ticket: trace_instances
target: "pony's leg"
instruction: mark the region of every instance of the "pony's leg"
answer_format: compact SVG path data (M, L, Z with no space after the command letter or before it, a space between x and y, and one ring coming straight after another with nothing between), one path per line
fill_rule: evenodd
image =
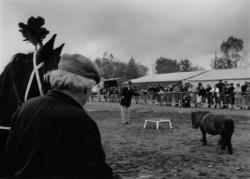
M226 144L228 148L228 152L229 154L233 154L233 152L231 140L232 134L231 134L227 136L226 139Z
M233 154L233 148L232 147L231 140L229 140L228 143L228 150L229 154Z
M227 142L226 137L225 135L222 135L221 141L222 145L221 143L221 149L224 150L225 150Z
M202 133L202 137L201 142L203 142L203 145L207 145L206 132L202 127L200 128Z
M217 144L219 146L223 145L222 144L222 136L220 134L220 138Z

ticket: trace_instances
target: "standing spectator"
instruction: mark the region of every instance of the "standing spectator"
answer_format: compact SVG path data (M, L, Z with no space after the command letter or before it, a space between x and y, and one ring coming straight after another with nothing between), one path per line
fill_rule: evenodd
M242 108L245 109L246 109L247 105L246 106L247 102L247 93L246 93L248 85L246 81L245 84L241 86L242 100L242 105L243 103Z
M143 86L141 90L141 94L144 101L144 104L147 104L147 95L148 91L146 86Z
M215 86L214 84L214 87L210 90L212 91L210 91L212 96L214 107L215 108L217 108L217 104L219 104L219 98L220 94L219 89L216 84Z
M195 107L197 107L197 103L196 90L192 84L189 84L188 93L191 99L190 99L194 106Z
M208 104L208 108L210 108L213 102L212 96L211 92L210 92L212 88L211 87L208 83L205 90L206 92L206 96Z
M223 108L227 109L229 105L230 101L230 93L229 95L230 91L229 93L230 88L229 90L230 86L227 82L228 81L224 81L224 86L225 84L224 91L223 106Z
M157 90L156 86L152 86L152 103L155 104L156 103L157 95Z
M149 100L150 100L152 104L153 102L153 87L151 86L149 86L148 91Z
M174 94L174 96L175 106L179 106L181 99L182 101L181 96L181 92L180 94L181 90L178 84L177 83L173 90Z
M120 96L119 98L120 94L120 91L118 87L116 87L114 92L115 94L115 101L119 103L120 101Z
M221 109L221 102L222 104L224 97L225 99L225 84L221 81L223 80L219 80L219 83L216 84L216 86L219 90L219 95L218 100L219 106Z
M198 87L196 88L197 100L198 107L202 107L205 101L206 97L206 93L205 89L202 84L203 83L198 83Z
M159 86L160 91L158 92L159 98L158 96L160 105L163 105L164 97L165 95L164 94L165 90L163 86Z
M156 104L159 104L160 100L160 95L159 94L161 87L160 85L156 86L155 85L154 92L154 100Z
M130 112L131 100L133 95L137 95L138 94L134 92L132 87L132 83L133 82L129 81L126 87L124 87L121 91L121 103L120 101L121 107L121 120L122 124L130 124L131 122L130 116Z
M234 108L235 100L235 93L234 89L235 91L234 85L235 84L231 83L229 89L228 87L229 101L230 106L227 107L230 107L232 110Z
M135 96L134 94L135 103L138 104L140 96L139 90L138 90L136 86L135 87L134 85L133 90L136 94Z
M249 109L250 103L249 105L250 101L250 83L249 81L246 91L246 98L245 109Z
M170 83L168 87L170 92L174 91L173 90L173 85Z
M185 83L183 88L182 92L187 93L188 92L189 84L190 83Z
M171 106L172 102L172 94L171 93L172 89L172 85L170 84L166 87L165 91L166 93L165 94L165 98L166 104L167 106Z
M234 89L235 93L235 108L238 109L242 108L242 99L241 88L239 83L237 83L236 86L235 91Z
M100 81L99 73L92 61L85 57L78 54L69 55L64 53L59 63L58 70L50 71L46 76L53 90L49 90L48 94L28 100L15 112L12 118L12 124L10 133L7 142L7 158L9 163L11 178L84 178L113 179L112 169L106 164L104 152L102 146L100 133L96 122L88 115L83 106L87 101L90 95L92 87Z

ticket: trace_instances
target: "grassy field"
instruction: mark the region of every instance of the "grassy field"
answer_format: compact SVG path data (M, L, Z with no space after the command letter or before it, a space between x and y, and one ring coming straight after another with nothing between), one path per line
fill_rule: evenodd
M106 153L107 161L113 169L115 174L118 174L124 178L150 178L154 179L173 178L185 178L189 179L196 178L217 178L221 179L226 178L250 178L250 118L249 111L240 111L220 110L212 111L216 113L224 113L232 116L235 122L235 132L232 139L234 154L230 155L226 152L221 153L216 144L219 136L207 136L208 142L208 146L202 146L200 141L201 137L200 131L190 128L190 113L191 109L169 108L170 107L133 105L131 113L132 124L128 125L121 125L120 120L119 104L97 103L87 103L86 108L90 114L96 121L101 132L103 145ZM174 127L170 130L168 125L162 125L158 131L153 124L146 129L143 128L145 118L155 118L157 117L170 118Z

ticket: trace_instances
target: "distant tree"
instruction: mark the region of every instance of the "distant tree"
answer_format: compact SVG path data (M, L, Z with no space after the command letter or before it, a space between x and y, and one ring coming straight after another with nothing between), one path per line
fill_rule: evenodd
M114 68L113 64L111 60L107 59L104 58L103 61L103 69L104 75L102 76L106 79L107 78L113 78L114 76Z
M138 77L141 77L147 75L147 74L149 70L149 68L140 63L137 63L138 73Z
M118 61L119 62L115 62L113 63L114 67L114 77L117 78L126 79L126 74L128 65L126 63Z
M99 69L100 74L103 78L104 75L103 66L103 59L101 58L97 58L96 57L95 62Z
M235 65L232 60L228 59L230 58L219 57L217 58L215 59L217 60L213 59L215 60L210 60L212 61L211 66L213 69L229 69L234 68L234 64Z
M178 64L181 72L186 72L193 71L192 63L187 59L183 60L181 60Z
M130 60L129 60L127 69L126 73L126 77L128 80L138 78L139 74L138 67L137 69L137 64L136 64L134 59L132 56Z
M225 42L223 41L220 47L220 49L223 54L223 56L218 58L213 59L212 62L211 67L213 68L220 69L237 68L240 61L244 59L242 57L240 54L244 47L244 43L242 39L234 38L236 37L231 36Z
M167 73L171 73L180 71L180 67L176 60L169 59L164 57L161 57L156 60L156 67L155 67L157 75L158 74Z
M194 66L193 68L192 66L192 71L205 71L205 68L204 68L200 66Z
M107 79L108 78L113 78L114 76L115 71L114 73L113 58L113 56L110 56L108 52L106 52L104 53L102 58L98 58L95 60L95 64L96 63L100 70L100 72L103 78Z
M101 76L105 79L112 78L119 78L123 80L124 81L125 80L137 78L146 75L148 71L148 68L145 66L139 63L136 63L135 59L132 56L131 58L128 63L129 64L119 61L120 60L110 53L106 52L105 52L102 58L96 58L95 61L96 65L99 67Z

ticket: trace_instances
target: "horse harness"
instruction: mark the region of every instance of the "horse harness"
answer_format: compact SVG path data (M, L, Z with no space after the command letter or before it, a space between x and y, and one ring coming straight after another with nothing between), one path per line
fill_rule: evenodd
M26 88L24 99L24 101L27 101L28 95L31 85L32 81L34 77L34 73L35 74L38 85L39 90L41 97L43 94L43 92L41 83L40 76L38 71L44 64L44 62L41 62L38 66L36 63L36 53L34 53L33 56L33 70L30 76L27 87Z
M33 69L28 82L26 89L24 98L24 102L28 101L27 100L31 85L32 81L34 77L35 74L38 85L39 90L41 97L44 94L42 88L40 77L38 70L44 65L44 62L41 62L41 63L37 65L36 62L36 53L34 53L33 56ZM11 84L14 92L14 94L18 102L18 106L19 108L22 104L22 101L18 93L18 91L15 83L13 63L12 64L12 72L10 76L11 80ZM0 126L0 129L6 130L10 130L10 127Z
M208 114L209 114L211 113L207 113L202 117L201 121L202 119L203 123L205 123L204 119L205 121L205 116L206 118ZM207 128L206 125L203 125L204 128L207 132Z

